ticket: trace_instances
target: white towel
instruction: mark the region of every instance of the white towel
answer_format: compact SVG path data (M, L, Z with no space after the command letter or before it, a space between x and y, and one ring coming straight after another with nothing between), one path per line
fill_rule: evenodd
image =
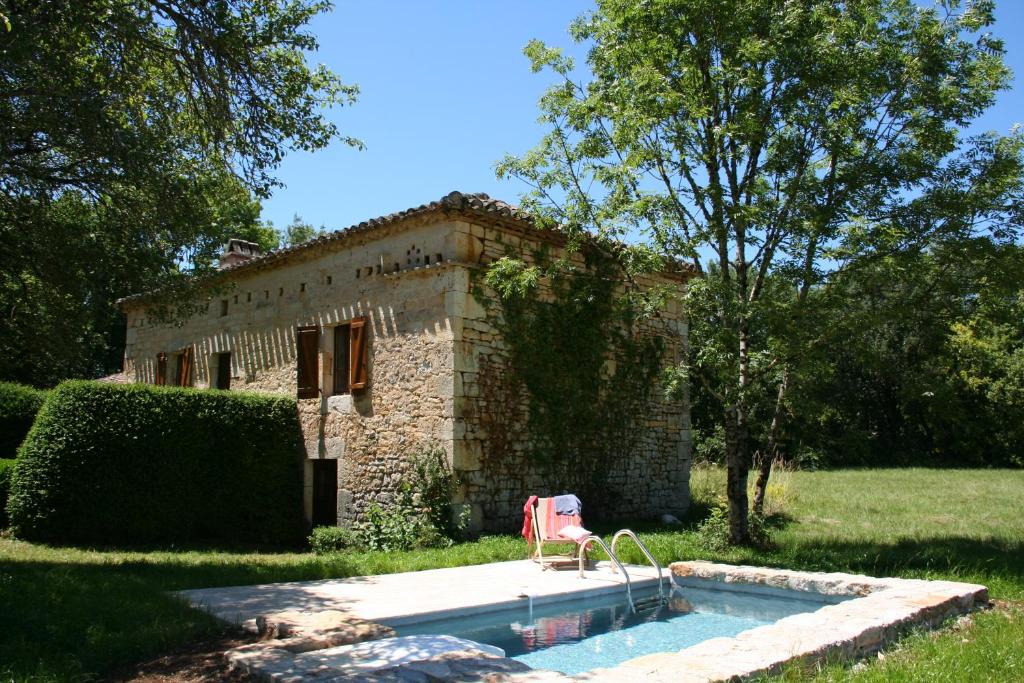
M558 533L559 536L572 540L579 544L583 542L592 535L589 531L581 527L573 525L569 525L562 528Z

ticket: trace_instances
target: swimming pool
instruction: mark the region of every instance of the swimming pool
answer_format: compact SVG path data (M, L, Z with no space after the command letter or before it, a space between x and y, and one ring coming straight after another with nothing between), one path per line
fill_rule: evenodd
M627 660L647 654L679 650L712 638L733 636L743 631L772 623L788 616L812 611L850 598L780 590L770 594L708 589L688 586L675 589L660 599L657 589L635 590L636 613L629 610L624 592L548 603L531 607L528 600L522 607L396 626L399 635L446 634L498 647L510 657L538 669L549 669L572 675L598 668L612 667Z

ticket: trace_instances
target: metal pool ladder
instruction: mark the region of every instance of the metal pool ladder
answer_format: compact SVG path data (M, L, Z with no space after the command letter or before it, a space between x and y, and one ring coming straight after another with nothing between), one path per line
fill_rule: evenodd
M622 529L617 532L613 536L609 553L610 557L616 558L612 569L614 574L616 565L620 568L623 566L614 553L616 545L621 537L626 536L632 539L651 565L656 569L658 577L658 588L659 600L663 594L663 578L662 569L651 553L632 530L628 529ZM630 582L627 576L627 585ZM625 574L624 568L623 573Z
M636 609L631 593L631 580L624 566L614 551L617 543L621 537L627 536L634 541L651 565L656 569L658 577L658 599L660 604L663 597L663 578L662 569L651 553L631 529L623 529L614 534L610 547L598 536L589 536L581 545L579 549L579 576L583 579L585 548L594 541L604 550L611 560L613 573L621 572L625 580L627 599L631 611L635 613Z
M579 574L580 578L584 577L585 550L588 545L595 541L602 548L612 561L613 565L613 574L618 569L624 576L627 596L627 600L630 610L635 613L636 609L632 599L631 592L630 578L624 566L614 553L600 537L592 535L583 541L578 549L579 557ZM659 594L660 592L660 578L659 580Z

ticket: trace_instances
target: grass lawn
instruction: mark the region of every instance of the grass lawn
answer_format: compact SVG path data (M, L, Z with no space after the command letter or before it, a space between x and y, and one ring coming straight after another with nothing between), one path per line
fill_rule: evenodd
M782 472L770 491L778 508L775 549L767 551L738 550L715 554L700 548L690 522L682 530L640 529L642 537L662 563L683 559L704 559L815 570L838 570L876 575L950 579L986 584L999 606L939 632L911 634L880 658L852 667L838 663L811 672L794 667L782 674L783 680L942 680L947 681L1024 680L1024 478L1024 471L936 470L911 469L825 472ZM404 571L523 558L527 549L521 538L491 537L450 549L399 553L350 553L322 558L311 554L173 550L146 552L104 551L38 546L0 537L0 680L84 681L194 641L224 634L224 627L166 594L168 590ZM695 510L703 509L723 487L721 471L701 469L694 474ZM624 560L641 561L626 548Z

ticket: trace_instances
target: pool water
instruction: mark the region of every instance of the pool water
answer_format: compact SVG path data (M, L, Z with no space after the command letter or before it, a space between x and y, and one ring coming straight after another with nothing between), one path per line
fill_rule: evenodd
M634 592L637 613L629 610L623 593L568 600L531 607L525 599L521 608L398 626L398 635L446 634L503 648L507 655L536 669L549 669L572 675L598 668L611 667L629 659L653 653L677 651L711 638L732 636L749 629L768 624L790 615L812 611L842 599L788 591L770 595L684 587L663 598L654 589Z

